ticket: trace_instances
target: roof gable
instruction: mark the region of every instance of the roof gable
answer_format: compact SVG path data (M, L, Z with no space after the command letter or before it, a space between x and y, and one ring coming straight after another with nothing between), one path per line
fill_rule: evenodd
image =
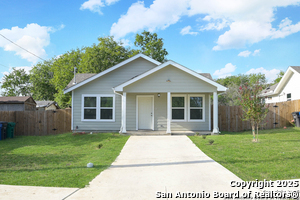
M16 103L14 104L27 102L32 103L36 103L31 96L11 96L9 97L0 97L0 103L5 103L9 104L10 103Z
M65 94L75 89L92 81L100 77L117 69L139 58L142 58L150 62L155 64L156 65L160 65L161 63L141 53L140 53L126 60L125 60L118 64L103 71L84 80L79 83L72 85L73 82L72 81L68 84L69 88L67 87L65 88L64 93ZM74 81L73 78L72 80Z
M300 75L300 67L298 66L290 66L287 70L278 84L274 90L274 94L279 94L283 89L294 73L299 73Z
M115 91L122 92L124 87L125 87L143 78L148 76L153 73L158 71L170 65L175 67L191 75L216 87L217 87L217 91L226 91L227 88L206 77L195 72L175 62L170 60L144 73L138 76L137 76L130 80L125 82L125 83L119 85L114 88Z

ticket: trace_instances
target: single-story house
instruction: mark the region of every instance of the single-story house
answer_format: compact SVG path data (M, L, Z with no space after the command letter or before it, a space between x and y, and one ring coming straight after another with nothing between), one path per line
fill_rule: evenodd
M38 110L53 110L60 109L60 108L57 103L58 102L52 101L36 101L36 105L37 103L36 108Z
M12 97L0 97L0 111L31 111L36 110L36 103L31 96L14 96Z
M266 97L265 98L265 103L272 103L296 100L300 99L300 86L299 82L300 78L300 66L290 66L287 70L282 78L279 83L277 83L267 88L263 91L262 92L262 96Z
M119 131L123 133L130 131L145 130L164 131L169 134L173 131L209 131L216 134L219 133L218 122L218 94L225 92L227 88L210 79L210 75L206 74L202 75L183 66L171 60L164 63L161 63L143 54L138 54L108 69L97 74L77 74L64 90L64 93L72 92L72 116L71 127L73 131ZM211 131L211 103L210 98L213 94L213 129Z

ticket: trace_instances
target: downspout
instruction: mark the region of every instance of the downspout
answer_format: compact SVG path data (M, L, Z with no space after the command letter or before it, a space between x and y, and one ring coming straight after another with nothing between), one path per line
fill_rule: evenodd
M114 88L112 88L114 92L114 94L120 95L122 99L123 95L116 92ZM122 122L121 120L121 125L119 133L121 134L122 133L123 125L122 127Z

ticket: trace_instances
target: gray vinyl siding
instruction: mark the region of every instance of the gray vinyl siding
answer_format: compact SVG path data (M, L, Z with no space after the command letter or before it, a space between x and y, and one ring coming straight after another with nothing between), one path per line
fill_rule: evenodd
M119 131L121 126L121 96L113 93L112 88L130 79L155 67L156 65L142 58L139 58L107 74L74 90L73 109L73 114L74 118L73 125L73 130L75 130L77 125L78 127L77 131ZM81 121L82 109L82 94L109 94L113 94L115 98L115 122L88 121Z
M129 85L123 88L125 92L134 92L138 93L147 92L151 93L152 92L177 92L200 93L205 93L210 92L217 91L216 87L189 74L175 67L171 66L168 66L158 71ZM171 82L167 82L168 79Z
M136 130L136 95L154 95L154 130L163 131L167 131L167 93L161 93L159 98L157 93L128 93L127 96L127 119L126 125L127 127L127 131ZM205 96L205 103L204 107L205 111L205 122L189 122L186 118L186 121L182 122L171 122L171 131L179 131L196 130L201 131L201 130L205 131L209 130L209 94L201 94ZM186 108L186 117L188 114L188 108ZM188 94L183 94L185 95L188 97ZM198 95L202 93L197 93ZM188 101L188 98L185 100Z

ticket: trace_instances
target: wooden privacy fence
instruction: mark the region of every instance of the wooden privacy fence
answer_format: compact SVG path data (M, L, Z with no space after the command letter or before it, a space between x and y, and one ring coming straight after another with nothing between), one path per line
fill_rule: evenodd
M0 111L0 121L14 122L16 123L15 130L15 136L26 136L33 135L37 136L46 135L58 134L72 131L71 130L71 109L58 109L60 110L32 111Z
M293 112L300 111L300 100L291 101L276 103L265 104L269 106L269 111L265 119L262 123L261 129L266 129L281 128L285 126L291 126L290 122L293 118L291 113ZM219 131L232 131L234 132L247 130L251 130L250 122L241 120L242 111L239 106L219 106L218 119ZM213 123L213 105L211 111L211 119Z

